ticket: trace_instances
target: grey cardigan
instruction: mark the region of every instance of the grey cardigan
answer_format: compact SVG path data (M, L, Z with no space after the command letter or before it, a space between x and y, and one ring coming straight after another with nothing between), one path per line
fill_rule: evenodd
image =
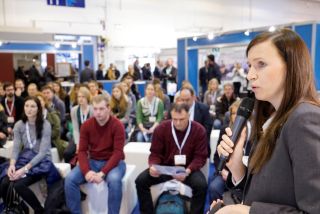
M77 115L77 111L79 107L79 105L75 105L71 110L71 112L70 114L72 122L73 130L73 134L74 142L75 144L79 144L80 128L78 119ZM86 119L88 119L93 116L93 107L91 105L87 105L89 106L89 117Z
M247 175L246 183L244 189L244 204L251 206L250 213L264 213L268 214L275 213L303 213L320 214L320 118L320 108L307 103L302 103L293 111L284 125L277 140L276 145L270 160L265 164L259 173L253 175L249 172Z
M37 138L36 143L33 147L32 150L33 150L38 154L29 162L33 166L37 165L41 160L47 156L47 157L51 159L51 155L50 151L51 147L51 127L50 123L46 120L44 120L43 128L42 132L42 136L40 140L38 139ZM20 120L15 124L14 129L14 143L12 152L11 159L17 160L22 147L30 149L31 148L27 138L26 124L21 120ZM35 125L29 125L31 142L33 142L36 137L35 129Z

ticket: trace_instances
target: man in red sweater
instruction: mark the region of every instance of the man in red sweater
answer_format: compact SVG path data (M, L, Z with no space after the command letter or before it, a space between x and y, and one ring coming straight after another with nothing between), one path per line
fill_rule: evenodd
M126 166L123 160L124 158L123 148L125 140L125 131L123 125L117 118L110 115L109 99L104 95L96 95L93 99L94 116L82 124L80 131L80 138L78 156L79 162L79 166L76 166L65 179L65 193L67 206L73 214L81 214L80 185L87 182L92 183L99 183L105 180L108 184L108 214L119 214L122 195L122 179L126 170ZM107 202L101 201L103 204Z
M157 184L173 179L180 181L191 187L193 196L191 200L191 213L196 214L203 213L207 187L207 182L205 177L200 170L205 164L207 159L207 141L206 132L203 126L196 122L189 120L189 108L187 104L178 104L174 103L172 107L171 114L172 120L168 120L163 122L155 129L150 150L149 163L150 167L140 174L136 180L136 185L140 207L141 214L150 213L150 214L154 213L154 209L150 189L151 186ZM158 165L173 166L177 165L186 167L186 174L180 174L171 176L167 175L161 175L153 165Z

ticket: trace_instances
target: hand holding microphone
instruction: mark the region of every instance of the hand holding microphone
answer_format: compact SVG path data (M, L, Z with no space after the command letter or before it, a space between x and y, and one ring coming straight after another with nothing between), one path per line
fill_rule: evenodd
M243 147L246 140L246 131L244 128L248 119L250 116L254 106L254 100L249 98L244 98L241 103L238 109L234 124L231 131L230 127L226 129L226 134L222 136L222 140L217 148L220 159L219 165L217 167L217 172L221 172L227 162L227 166L231 172L234 178L237 180L238 176L242 177L244 173L244 166L242 162L243 152Z

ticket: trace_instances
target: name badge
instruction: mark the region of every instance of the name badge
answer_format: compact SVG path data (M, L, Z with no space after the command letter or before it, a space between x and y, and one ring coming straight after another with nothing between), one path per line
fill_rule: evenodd
M156 117L152 116L149 117L149 122L153 122L152 123L156 122Z
M8 123L14 123L15 119L14 121L14 117L10 116L12 117L8 117L7 119Z
M174 157L175 165L186 165L186 155L175 155Z

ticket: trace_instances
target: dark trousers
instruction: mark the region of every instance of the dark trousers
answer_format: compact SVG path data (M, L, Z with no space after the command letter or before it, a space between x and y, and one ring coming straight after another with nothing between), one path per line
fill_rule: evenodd
M165 182L169 180L174 179L170 176L166 175L162 175L158 177L152 177L149 173L149 169L144 170L137 178L135 182L137 191L141 214L151 214L155 213L150 190L150 186ZM206 196L207 188L207 184L205 176L203 175L201 171L195 171L188 176L183 183L191 187L193 196L191 200L191 207L190 214L199 214L204 212L204 207Z
M69 163L74 157L76 154L76 144L73 141L69 142L69 143L66 149L65 150L63 155L65 163Z
M40 213L39 214L44 212L44 209L40 203L36 196L31 189L27 187L31 185L42 179L42 177L40 176L28 176L15 181L14 182L14 188L15 190L22 199L30 205L35 212L36 214ZM2 179L0 187L0 193L3 200L6 204L6 198L10 181L8 176L6 176Z

